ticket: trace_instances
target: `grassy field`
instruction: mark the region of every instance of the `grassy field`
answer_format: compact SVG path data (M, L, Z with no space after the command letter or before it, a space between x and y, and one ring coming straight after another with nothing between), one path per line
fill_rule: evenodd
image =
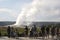
M3 36L7 36L8 35L7 32L7 27L0 27L0 34ZM17 28L17 32L20 34L21 34L25 32L25 29L23 28L17 27L12 30L16 31ZM51 28L54 27L58 27L59 29L59 33L60 31L60 25L55 25L57 26L53 25L54 26L51 25L47 25L49 26L45 26L45 29L47 27ZM39 26L38 28L37 26L37 32L40 32L41 31ZM30 33L30 28L29 31Z
M0 27L0 32L2 36L8 35L7 34L7 27ZM23 31L24 33L24 28L14 28L14 30L17 29L17 33L18 31L20 35Z
M2 36L7 36L7 27L0 27L0 32ZM16 30L17 29L17 32L20 34L24 32L25 31L24 28L20 28L18 27L13 29ZM40 31L38 27L37 30L38 33ZM29 30L30 30L30 29L29 28Z

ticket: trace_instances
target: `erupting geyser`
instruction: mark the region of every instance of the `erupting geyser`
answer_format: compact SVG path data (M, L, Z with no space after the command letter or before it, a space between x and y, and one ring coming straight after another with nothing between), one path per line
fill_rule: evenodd
M31 4L30 2L29 4L30 5L26 4L29 5L24 8L22 10L18 17L15 25L28 25L32 23L32 22L36 22L39 21L37 22L44 21L59 21L60 17L59 19L60 13L60 0L33 0Z

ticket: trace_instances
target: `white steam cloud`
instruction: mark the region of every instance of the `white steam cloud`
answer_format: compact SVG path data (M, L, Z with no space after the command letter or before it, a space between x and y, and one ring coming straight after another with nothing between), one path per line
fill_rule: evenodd
M21 13L20 13L16 22L16 25L26 24L30 24L32 22L41 21L59 21L60 19L60 0L33 0L32 3L31 3L26 7L22 9ZM28 23L29 21L30 23Z

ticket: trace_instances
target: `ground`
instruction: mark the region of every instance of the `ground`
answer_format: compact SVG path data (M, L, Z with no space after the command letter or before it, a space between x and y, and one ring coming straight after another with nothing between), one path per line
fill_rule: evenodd
M13 38L4 37L0 37L0 40L53 40L52 38L46 39L44 39L41 37L34 38L32 37L33 38L25 37ZM55 40L57 38L53 39Z

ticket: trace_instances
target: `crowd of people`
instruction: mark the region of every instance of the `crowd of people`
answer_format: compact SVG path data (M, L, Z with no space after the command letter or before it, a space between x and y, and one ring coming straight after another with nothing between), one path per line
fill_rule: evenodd
M44 26L44 24L41 28L40 26L40 32L37 32L37 28L34 24L34 28L33 26L30 32L30 36L33 37L44 37L49 38L50 35L53 39L56 35L56 37L60 37L60 27L56 26L48 27L49 26Z
M7 31L8 36L9 38L12 37L19 37L19 35L21 35L20 38L21 36L24 37L44 37L49 38L50 35L53 39L55 37L53 36L59 37L60 35L60 27L58 26L49 26L51 27L43 25L40 27L39 26L40 31L38 33L37 29L38 29L36 25L32 25L34 26L32 28L28 28L28 26L25 26L24 31L22 34L19 34L17 31L19 30L16 29L15 31L13 27L8 26Z
M15 31L13 27L8 26L7 31L9 39L11 37L18 37L17 28Z

